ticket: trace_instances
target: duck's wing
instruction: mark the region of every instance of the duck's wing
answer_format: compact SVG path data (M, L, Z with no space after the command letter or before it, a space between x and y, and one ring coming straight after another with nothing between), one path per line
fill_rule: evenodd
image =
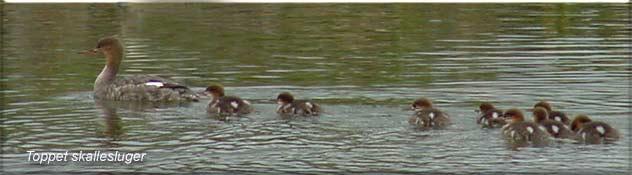
M154 96L149 98L155 98L157 99L168 98L172 100L176 98L171 96L178 96L185 99L196 101L199 99L199 96L187 87L173 80L158 76L146 75L135 75L119 78L114 83L115 87L122 92L145 92L139 94L145 94L148 96Z

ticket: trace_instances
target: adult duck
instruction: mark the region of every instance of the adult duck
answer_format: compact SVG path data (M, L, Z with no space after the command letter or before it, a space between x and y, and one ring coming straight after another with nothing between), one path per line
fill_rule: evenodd
M198 101L199 96L187 87L172 80L156 76L144 75L137 75L119 78L116 77L123 58L124 48L120 41L116 38L112 37L106 37L98 40L96 48L87 51L86 53L94 55L100 52L104 54L106 59L106 65L98 76L94 84L94 94L95 98L102 99L126 101Z

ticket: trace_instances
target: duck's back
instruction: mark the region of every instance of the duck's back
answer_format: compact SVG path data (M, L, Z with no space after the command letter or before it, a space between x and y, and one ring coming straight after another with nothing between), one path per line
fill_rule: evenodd
M478 118L477 123L481 125L481 127L486 128L499 128L505 125L506 124L505 120L503 116L503 111L498 109L491 109L484 113Z
M187 87L171 80L157 76L143 75L134 75L136 76L123 77L116 79L113 83L109 85L102 91L96 91L94 95L98 98L101 98L113 100L136 101L197 101L200 97Z
M294 100L290 105L286 107L283 107L278 111L282 114L287 114L306 115L317 115L321 113L322 111L321 106L309 100Z
M506 125L502 128L502 133L504 137L509 139L515 142L522 143L532 143L536 145L543 145L548 143L549 135L544 131L536 124L532 122L518 122L516 123L510 123Z
M254 109L249 102L238 97L232 96L224 96L210 103L208 108L207 109L208 112L212 114L230 115L231 114L247 114L253 111Z
M544 129L546 131L553 137L556 138L574 138L574 134L566 125L561 122L556 120L552 120L548 119L543 121L539 123Z
M446 126L450 124L450 120L448 115L441 111L435 108L430 108L426 109L423 109L419 111L418 111L409 119L409 123L415 125L416 125L421 128L431 127L440 128L446 127Z

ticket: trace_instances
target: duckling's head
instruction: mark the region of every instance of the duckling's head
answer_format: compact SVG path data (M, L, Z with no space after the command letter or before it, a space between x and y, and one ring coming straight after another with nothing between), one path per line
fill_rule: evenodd
M540 101L542 102L539 102L534 105L534 109L540 107L541 107L547 110L547 112L548 112L552 111L552 107L551 106L548 102L544 101Z
M508 110L504 113L505 120L509 123L519 122L524 121L524 117L522 112L519 109L513 108Z
M411 107L411 109L421 109L432 108L433 104L432 103L429 99L425 98L422 97L414 101L414 102Z
M548 119L548 113L546 109L542 107L536 107L533 112L533 119L535 123L540 123L540 122Z
M290 103L292 103L294 99L293 95L291 93L287 92L284 92L280 93L277 97L277 103L280 105L284 105Z
M592 121L587 115L583 115L583 114L575 117L571 125L571 130L577 132L582 126L584 124Z
M224 89L222 85L217 84L213 84L213 85L208 86L204 92L204 93L209 94L213 97L215 98L219 97L223 97L224 95Z
M492 103L486 102L484 102L480 104L479 107L480 111L478 112L483 113L484 113L488 111L488 110L495 109L494 105Z

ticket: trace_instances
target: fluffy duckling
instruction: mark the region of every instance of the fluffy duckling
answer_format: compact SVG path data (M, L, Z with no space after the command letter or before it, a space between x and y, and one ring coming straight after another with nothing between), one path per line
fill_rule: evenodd
M212 85L207 87L204 93L213 97L209 104L207 108L207 112L211 114L228 115L236 114L238 115L242 115L251 113L254 109L250 103L246 100L242 100L241 98L233 96L224 96L224 90L223 86L219 85Z
M505 125L506 124L505 120L503 116L503 111L499 109L496 109L492 103L486 102L482 102L479 107L479 111L478 111L480 115L477 120L477 124L479 124L484 128L499 128Z
M545 101L540 101L542 102L539 102L534 105L534 109L538 107L542 107L542 108L546 109L549 117L549 119L559 121L563 123L568 126L569 124L570 126L570 120L564 112L558 111L553 111L551 106L550 103L549 103Z
M294 114L301 115L318 115L323 111L319 104L317 104L309 100L295 100L293 95L288 92L281 92L277 97L277 102L279 105L277 108L277 113L284 115Z
M538 146L546 145L549 140L549 135L543 130L534 122L528 122L524 121L524 117L522 112L518 109L513 108L508 110L503 114L507 121L507 124L501 128L503 136L512 142L520 145L525 144L532 144Z
M536 107L534 111L533 112L533 119L535 123L539 124L542 129L548 132L552 137L557 138L561 138L572 139L574 138L574 134L566 125L561 122L556 120L552 120L548 118L548 113L546 109L541 107Z
M411 109L416 111L414 115L409 118L409 123L423 129L432 128L443 128L450 124L450 118L447 114L443 112L438 109L434 108L432 103L429 99L425 98L419 98L411 105Z
M617 130L606 123L597 121L592 121L588 116L584 115L578 115L573 121L571 126L571 130L573 130L576 134L577 139L585 143L594 144L605 143L618 140L621 136Z

